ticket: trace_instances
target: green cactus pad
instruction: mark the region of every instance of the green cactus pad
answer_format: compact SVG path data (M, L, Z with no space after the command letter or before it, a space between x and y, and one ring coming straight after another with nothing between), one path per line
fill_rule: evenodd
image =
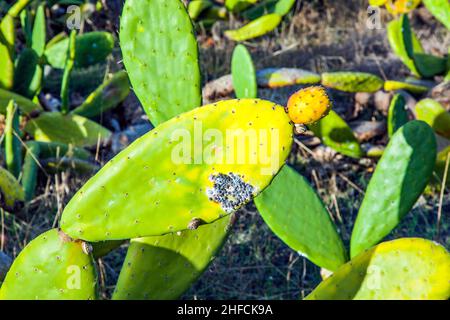
M58 112L45 112L38 117L30 120L25 127L25 131L35 138L36 141L53 142L58 142L68 144L72 144L76 146L95 146L100 140L100 142L110 137L111 133L110 131L99 124L81 116L68 114L69 115L64 115Z
M402 15L399 19L393 20L388 24L387 28L387 32L389 43L391 47L394 52L400 59L409 69L415 76L420 76L413 59L413 53L415 52L422 53L415 48L419 45L418 44L414 45L414 43L418 43L418 40L416 39L414 34L411 30L409 20L407 15Z
M29 243L16 258L7 274L0 291L0 300L85 300L96 299L97 295L96 288L96 271L91 256L83 252L83 243L79 241L73 241L55 228L40 235Z
M254 20L240 28L235 30L228 30L224 33L226 37L232 40L237 41L243 41L259 37L273 30L280 24L282 18L279 14L273 13L261 17Z
M406 81L405 81L386 80L384 84L384 90L386 91L390 91L405 90L412 93L417 94L421 94L426 92L430 89L426 86Z
M97 31L83 34L76 37L75 52L75 68L84 68L104 61L111 53L114 46L114 38L110 33ZM45 50L45 56L47 61L52 67L62 69L64 68L69 46L69 38L66 38L52 45Z
M450 256L444 247L431 241L418 238L406 238L382 243L375 247L362 253L343 266L318 286L306 299L313 300L422 300L426 299L435 300L447 300L450 296Z
M4 149L5 153L5 160L7 169L17 178L19 177L22 163L21 162L22 158L21 145L19 138L21 134L19 126L19 113L12 99L7 106L7 112L5 122L4 131L5 145Z
M91 243L93 249L92 252L94 259L99 259L105 256L122 245L125 242L122 240L114 240L112 241L106 241Z
M23 114L36 113L43 111L43 108L39 105L28 99L24 97L14 93L6 90L0 89L0 114L6 114L6 109L9 101L13 100Z
M430 125L434 130L438 134L444 136L442 137L450 138L450 113L446 111L442 105L438 102L432 99L427 98L420 101L416 104L415 109L417 119L424 121Z
M445 58L435 56L427 54L421 53L414 53L413 56L414 62L417 69L421 76L428 78L430 78L436 75L442 74L446 71L446 67L447 59Z
M297 0L263 0L246 10L241 14L244 18L252 20L256 19L268 13L274 13L278 14L282 16L286 15L292 8L296 1Z
M346 251L327 210L318 196L306 180L293 169L285 165L280 171L269 186L255 199L255 203L264 220L276 235L295 251L304 256L319 266L334 271L347 261Z
M31 39L32 48L40 58L44 54L46 42L46 25L45 8L45 4L41 4L37 9L35 15Z
M129 248L112 298L116 300L163 300L179 298L204 271L222 246L227 237L231 216L230 215L210 224L201 226L196 230L188 230L177 233L172 233L162 236L133 239Z
M425 188L431 176L436 158L436 141L432 129L423 121L414 120L405 124L391 137L390 141L377 165L376 169L369 183L354 226L351 241L351 256L354 257L364 250L378 243L395 228L400 221L411 209Z
M364 153L360 145L348 124L335 112L331 110L328 115L320 120L316 123L308 126L313 133L322 140L323 143L340 153L355 158L360 158Z
M446 26L446 28L450 30L450 3L446 0L423 0L423 3L428 10L432 13L434 17Z
M194 20L198 18L202 12L203 12L213 6L213 3L209 0L194 0L189 2L188 7L188 11L190 18Z
M71 111L71 113L90 118L95 117L110 109L115 107L127 97L130 91L130 87L127 73L125 71L121 71L113 75L109 80L104 83L88 96L83 104Z
M297 85L318 84L321 80L321 76L315 73L300 69L290 68L266 68L268 69L257 70L257 77L258 85L261 87L275 88L293 85Z
M225 0L225 6L229 11L238 12L239 12L258 2L258 0Z
M136 94L153 124L157 125L181 113L201 105L201 86L197 44L192 25L185 8L180 0L127 0L124 6L121 20L120 39L124 63L129 75L131 83Z
M231 65L233 85L235 92L237 98L257 98L257 85L255 69L250 53L244 45L239 44L235 48L233 52Z
M93 162L75 158L71 158L64 157L60 158L47 158L40 161L45 170L50 173L54 173L66 171L70 170L76 172L80 174L87 174L91 175L95 172L99 170L99 165Z
M12 89L14 81L14 50L15 38L14 19L9 15L7 15L0 20L0 83L0 88L7 89Z
M22 169L23 173L21 182L25 193L25 201L31 201L34 196L37 183L37 178L39 165L40 147L38 143L34 141L30 141L26 143L26 148L24 159L23 167Z
M92 241L116 240L158 235L188 229L193 222L200 220L210 223L242 206L266 187L283 164L290 151L293 128L283 107L267 101L254 99L224 101L198 108L171 119L140 138L105 165L99 172L80 189L66 207L61 219L61 228L72 237Z
M331 88L347 92L375 92L379 90L383 87L383 80L377 76L372 74L360 72L333 72L329 73L322 73L322 85Z
M39 64L39 57L33 49L25 48L18 58L16 63L15 72L14 86L13 87L15 92L18 94L28 98L33 98L40 88L43 74L42 68Z
M0 207L4 209L9 212L13 213L19 211L23 207L23 203L25 199L24 191L22 187L13 175L2 167L0 167Z
M409 121L408 116L407 108L405 98L400 94L396 94L392 99L389 107L387 123L389 138L402 126Z

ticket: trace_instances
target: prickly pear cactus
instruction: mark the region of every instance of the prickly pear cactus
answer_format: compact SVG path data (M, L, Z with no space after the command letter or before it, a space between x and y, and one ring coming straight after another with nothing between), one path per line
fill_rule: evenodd
M189 2L188 7L188 11L190 18L194 20L198 18L204 11L212 7L213 5L212 1L210 0L194 0Z
M225 0L225 6L229 11L238 12L239 12L254 4L258 2L258 0Z
M41 106L26 98L22 96L6 90L0 89L0 114L6 114L6 108L9 102L9 101L13 100L23 114L36 113L43 111Z
M126 0L122 14L120 32L120 40L124 63L130 77L131 83L136 94L153 124L157 125L181 113L201 105L201 93L200 72L198 62L198 48L192 25L183 3L179 0Z
M334 271L347 261L346 251L327 210L318 196L306 180L293 169L285 164L268 188L255 198L255 203L264 220L276 235L294 250L314 263L321 267Z
M25 194L25 201L30 201L33 199L37 183L37 178L39 166L40 147L38 143L34 141L28 141L26 144L24 160L22 171L23 172L22 177L21 183L23 187Z
M280 24L282 18L279 14L273 13L272 14L268 14L254 20L240 28L235 30L228 30L224 33L226 37L232 40L237 41L243 41L262 36L269 32L273 30Z
M95 31L76 36L75 47L75 68L84 68L104 61L111 53L114 46L114 38L110 33L106 32ZM46 60L52 67L62 69L64 68L69 46L69 38L66 38L46 48L45 53Z
M399 222L411 209L425 188L431 176L436 158L436 141L432 129L423 121L416 120L407 123L397 130L391 139L383 154L369 183L354 226L351 241L351 256L354 257L366 249L378 243L395 228Z
M442 137L450 138L450 113L448 113L440 103L432 99L427 98L420 101L416 104L415 109L417 119L424 121L430 125L434 130L438 134L444 136Z
M287 108L290 119L296 124L305 124L307 125L315 123L327 115L332 108L332 104L324 88L319 86L315 86L299 90L290 97L287 104Z
M202 273L214 258L227 237L231 215L219 219L213 223L202 226L195 230L188 230L177 233L171 233L161 236L133 239L129 248L112 298L118 300L151 300L176 299L180 297Z
M450 296L450 255L443 246L428 240L417 238L405 238L382 243L371 249L362 253L340 268L335 273L320 284L306 299L312 300L409 300L447 300Z
M15 70L14 87L14 92L28 98L33 98L40 88L43 74L42 68L39 64L39 57L33 49L26 48L20 55L17 60Z
M115 107L128 96L130 89L127 72L121 71L113 75L109 80L104 83L88 96L83 104L71 111L71 113L90 118L95 117L110 109Z
M58 142L68 144L72 144L76 146L95 146L98 142L106 139L111 135L110 131L99 124L81 116L69 114L65 115L58 112L45 112L38 117L30 120L25 127L25 131L35 138L35 140L47 142ZM64 131L60 129L64 127Z
M283 164L289 152L292 141L292 125L283 107L267 101L254 99L224 101L198 108L171 119L140 138L105 165L100 171L79 190L66 207L61 219L61 228L72 237L92 241L115 240L157 235L192 228L202 222L208 223L234 211L250 200L267 186Z
M258 3L244 11L240 13L245 19L253 20L258 18L266 14L274 13L278 14L282 16L286 15L292 8L296 1L297 0L264 0L258 2Z
M433 15L433 16L446 26L446 28L450 30L450 3L446 0L423 0L423 2L425 6Z
M2 57L0 60L0 88L7 89L12 89L14 81L14 48L15 40L16 36L14 26L14 21L13 17L8 14L0 20L0 57Z
M24 199L24 192L22 187L12 174L0 166L0 207L10 212L16 212L20 210L23 206Z
M426 78L430 78L436 75L442 74L446 71L446 67L447 59L445 58L439 57L432 55L421 53L413 53L413 59L416 67L421 76Z
M386 80L384 84L384 90L386 91L390 91L405 90L414 94L421 94L426 92L430 89L426 86L406 81L405 81Z
M360 72L332 72L328 73L322 73L322 85L331 88L347 92L375 92L381 89L383 85L383 80L377 76L372 74Z
M401 94L396 94L392 99L389 107L388 114L387 125L389 138L402 126L409 121L408 116L406 102L404 98Z
M308 71L300 69L288 68L266 68L268 69L257 70L257 76L258 86L263 87L274 88L300 84L307 85L319 84L321 80L321 75Z
M257 98L257 85L255 68L250 54L246 47L240 44L235 47L233 53L231 65L233 86L237 98Z
M338 152L353 158L360 158L364 153L362 150L360 145L348 124L335 112L331 110L328 115L316 123L308 125L308 127L315 135L321 139L324 144L330 147Z
M7 274L0 291L0 299L5 300L80 300L97 299L96 284L96 272L91 255L84 252L90 246L80 241L74 241L56 229L52 229L42 234L33 240L26 246L15 260Z

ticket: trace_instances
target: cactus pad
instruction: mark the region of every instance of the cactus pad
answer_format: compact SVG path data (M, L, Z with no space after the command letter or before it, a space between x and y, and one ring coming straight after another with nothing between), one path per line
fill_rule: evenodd
M346 251L327 210L318 196L306 180L293 169L285 165L280 171L269 186L255 199L255 203L264 220L276 235L294 250L319 266L333 271L346 262Z
M22 187L13 175L2 167L0 167L0 207L10 212L17 212L23 207L23 203L25 199L24 191Z
M280 24L282 18L279 14L273 13L261 17L254 20L240 28L235 30L229 30L225 31L225 36L230 39L236 41L243 41L262 36L269 32L273 30Z
M412 93L417 94L421 94L426 92L430 89L426 86L406 81L405 81L386 80L384 84L384 90L387 91L405 90Z
M360 72L333 72L329 73L322 73L322 85L331 88L347 92L375 92L379 90L383 87L383 80L377 76L372 74Z
M418 238L405 238L382 243L375 247L362 253L343 266L318 286L307 298L311 300L400 300L422 300L426 299L435 300L439 299L446 300L450 297L450 255L442 246L431 241Z
M27 114L32 113L43 111L41 106L26 98L22 96L6 90L0 89L0 114L6 114L6 108L10 100L14 100L15 103L23 114Z
M207 223L214 221L242 205L267 186L283 164L290 150L293 128L283 107L267 101L254 99L224 101L201 107L173 118L141 137L109 162L79 190L66 207L61 219L61 228L72 237L92 241L127 239L156 235L187 229L192 221L201 220ZM230 201L240 198L240 204ZM242 190L245 194L238 194L236 190ZM229 183L225 189L223 183ZM223 179L224 175L231 179Z
M364 153L360 145L348 124L335 112L331 110L328 115L316 123L307 126L318 137L322 140L323 143L340 153L355 158L360 158Z
M262 87L274 88L286 86L302 84L307 85L311 85L320 83L321 79L320 75L315 73L300 69L288 68L269 68L265 69L259 70L258 69L257 74L258 85Z
M188 230L177 233L172 233L161 236L133 239L128 250L113 296L114 300L147 300L178 299L202 273L213 259L227 238L231 214L210 224L201 226L195 230Z
M192 25L183 3L179 0L127 0L124 6L121 20L120 39L124 63L130 77L131 83L136 94L153 124L157 125L181 113L201 105L201 86L197 44Z
M443 136L443 137L450 138L450 113L446 111L442 105L438 102L432 99L427 98L420 101L416 104L415 109L417 119L424 121L430 125L434 130L437 133Z
M0 290L0 299L5 300L85 300L97 298L96 287L96 272L91 256L83 252L83 243L79 241L73 241L55 228L42 234L30 242L22 251L13 263Z
M255 69L250 53L244 45L239 44L235 48L233 52L232 60L231 64L233 85L235 92L237 98L257 98L257 86Z
M408 116L406 102L404 98L401 94L396 94L391 101L389 108L388 114L387 125L389 138L403 125L409 121Z
M364 250L380 242L400 221L411 209L425 188L431 176L436 158L436 141L432 129L423 121L416 120L407 123L397 130L391 139L383 154L369 183L354 226L351 241L351 257L355 256Z
M287 108L290 119L297 124L311 124L317 122L328 114L332 107L332 104L324 88L319 86L315 86L299 90L290 97L287 104Z
M32 119L26 124L25 131L27 132L35 138L35 140L47 142L59 142L67 144L72 144L76 146L94 146L100 141L106 139L110 136L111 132L99 124L81 116L75 115L64 115L58 112L47 112L41 114L39 117ZM60 129L64 127L64 131Z

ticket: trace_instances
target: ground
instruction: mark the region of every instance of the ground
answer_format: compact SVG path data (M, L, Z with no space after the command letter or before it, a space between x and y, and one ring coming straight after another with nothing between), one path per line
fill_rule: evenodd
M386 11L381 12L381 29L370 30L366 27L368 2L362 0L342 1L308 1L298 1L294 11L285 18L281 27L271 34L246 44L250 49L257 68L270 67L295 67L317 72L344 70L366 71L375 73L386 79L401 79L409 73L391 51L386 36L386 22L390 19ZM236 214L237 219L225 245L208 269L183 297L187 299L297 299L306 295L320 282L320 269L288 247L272 233L257 212L252 203ZM319 146L310 138L298 137L289 160L290 164L306 177L322 197L347 246L351 230L366 187L376 163L373 159L356 160L336 154L323 146ZM41 175L38 196L31 204L24 215L14 216L6 213L2 215L2 236L1 249L14 258L28 242L43 231L58 225L58 220L63 208L70 198L89 176L79 176L71 171L58 174ZM450 248L450 194L447 189L443 194L442 206L439 210L439 192L431 187L419 200L415 207L389 237L422 237L438 241ZM230 59L234 43L223 38L223 30L240 25L238 20L217 23L212 30L198 30L203 79L205 83L230 72ZM412 25L428 52L441 55L445 54L450 43L450 34L422 8L412 14ZM365 105L355 103L355 95L331 91L336 111L350 122L365 120L385 121L385 111L375 105L373 97ZM146 118L136 98L131 95L121 106L104 116L104 125L117 130L112 125L114 118L122 131L132 125L146 123ZM126 250L126 245L111 253L99 262L102 294L105 299L113 290ZM106 1L108 11L93 16L86 29L105 29L117 33L122 1ZM295 86L276 90L260 90L259 96L285 105L289 95L299 89ZM109 147L104 147L99 154L99 164L105 163L114 153ZM366 141L375 145L383 145L387 141L384 133ZM117 47L112 68L120 68L120 51ZM437 214L440 209L443 214L438 221Z

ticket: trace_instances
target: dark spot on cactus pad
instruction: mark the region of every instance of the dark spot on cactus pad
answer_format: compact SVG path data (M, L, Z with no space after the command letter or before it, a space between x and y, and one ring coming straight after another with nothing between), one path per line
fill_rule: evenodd
M187 229L191 230L195 230L201 225L202 225L206 223L202 220L197 218L193 218L189 223L187 227Z
M228 213L232 213L238 209L244 204L248 202L252 199L255 189L253 186L247 183L239 175L231 173L227 174L223 174L221 173L210 176L210 180L214 183L213 187L206 190L207 195L210 200L220 204L223 210Z

